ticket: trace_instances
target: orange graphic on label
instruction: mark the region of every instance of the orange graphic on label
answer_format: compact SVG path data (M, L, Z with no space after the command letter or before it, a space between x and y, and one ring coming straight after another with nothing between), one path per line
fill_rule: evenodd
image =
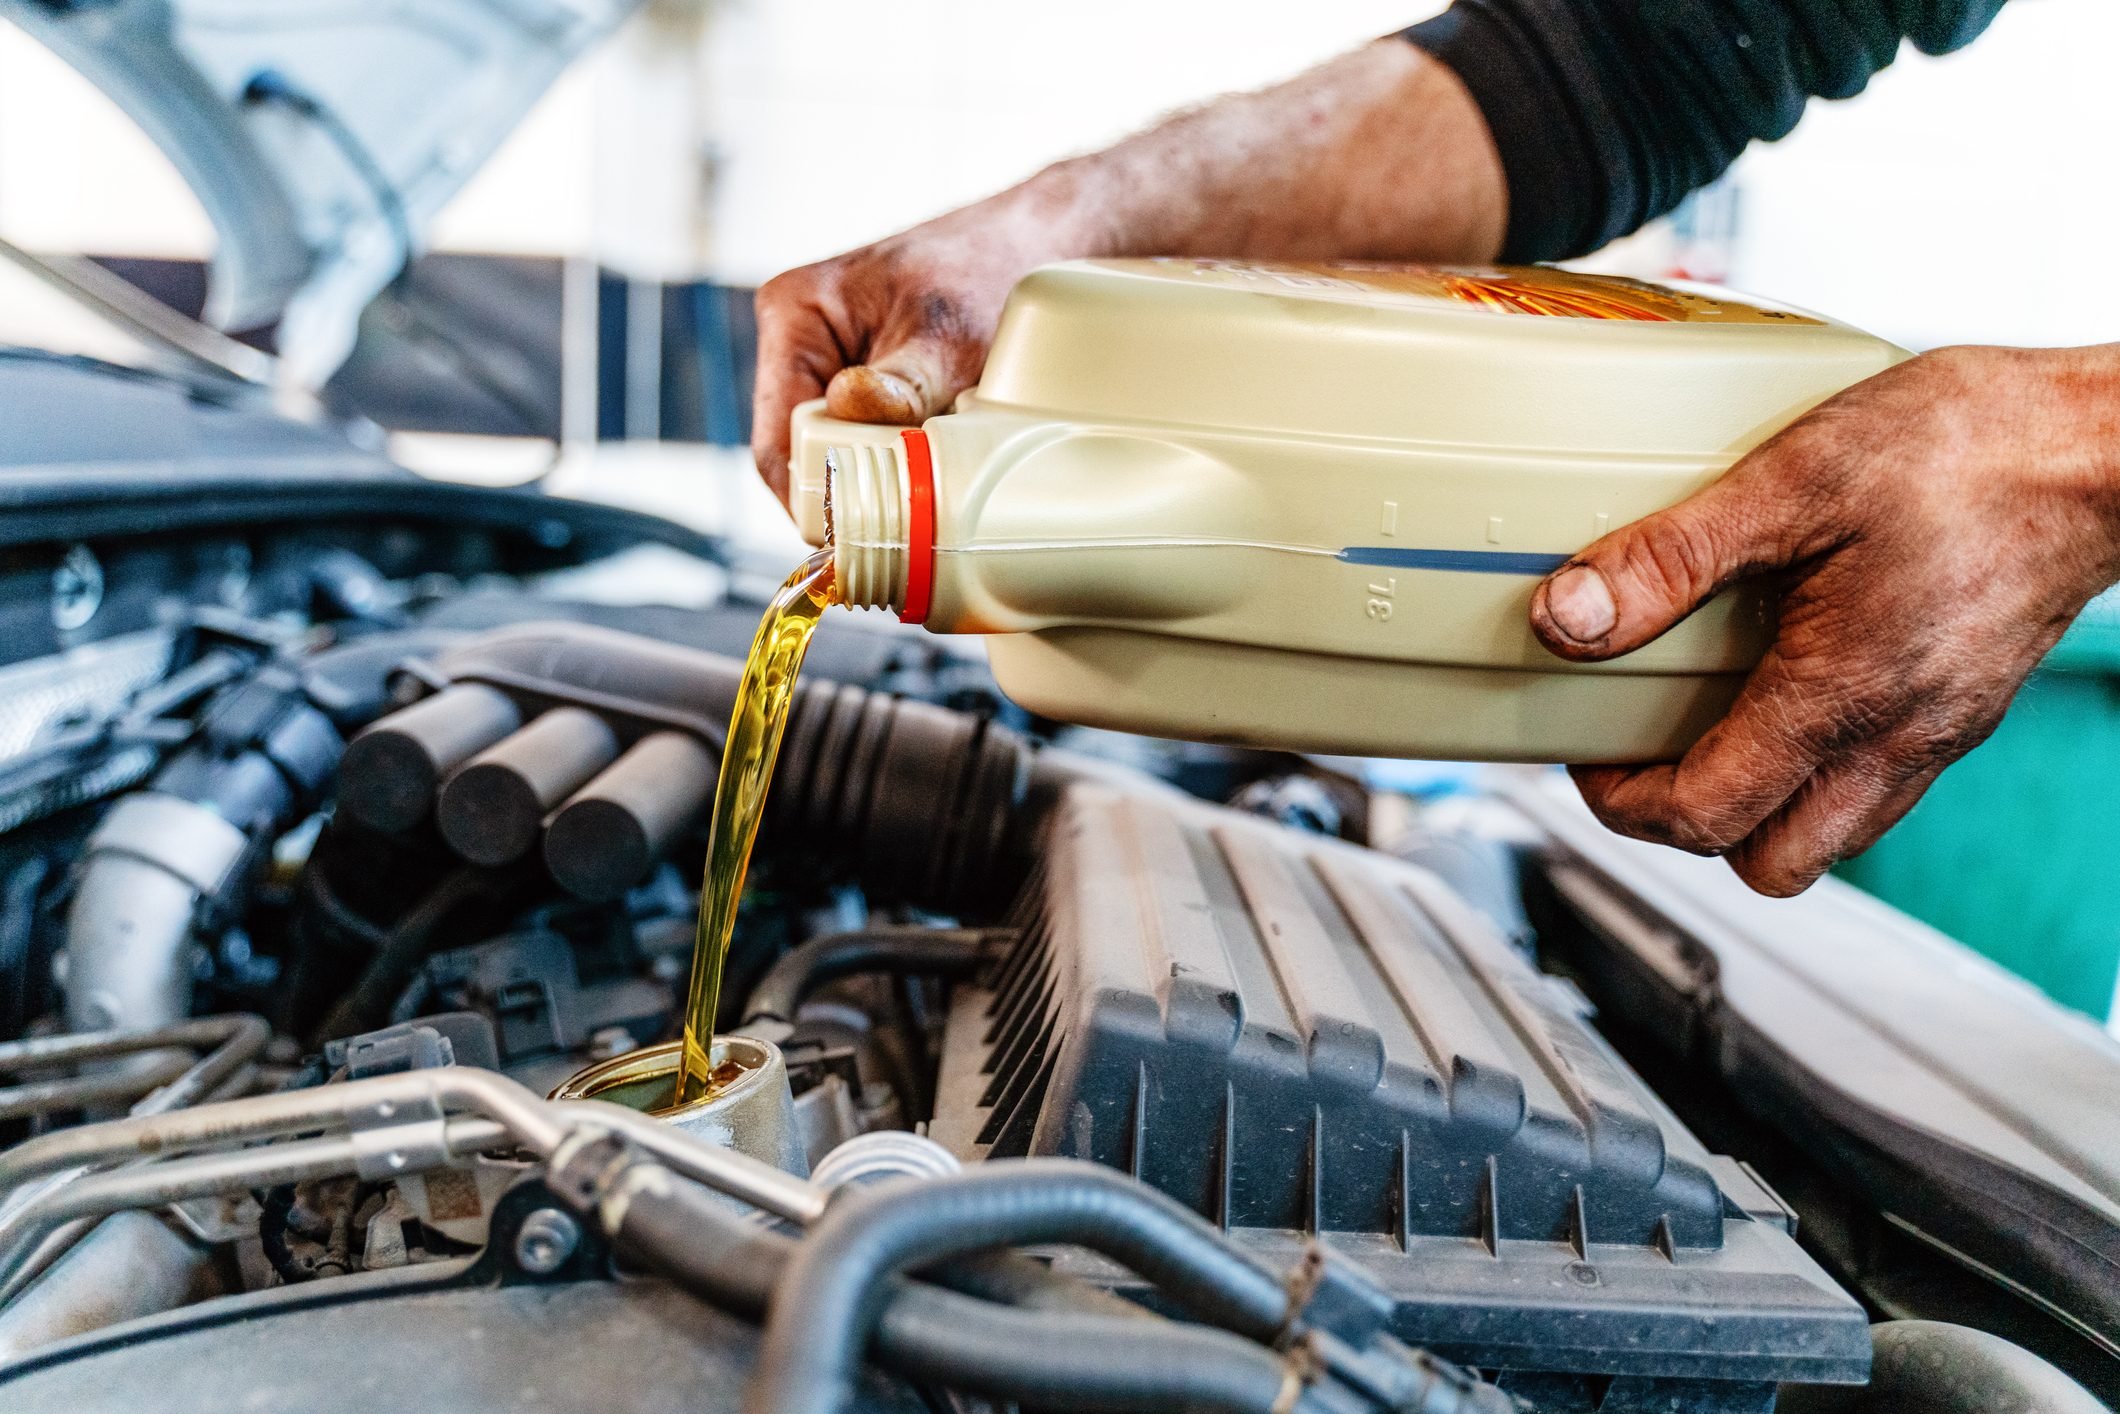
M1548 266L1449 267L1343 262L1272 264L1205 259L1148 262L1186 267L1196 277L1266 292L1282 292L1323 299L1359 300L1383 295L1471 306L1502 314L1654 323L1819 324L1814 317L1718 289L1673 287L1625 277L1579 272Z

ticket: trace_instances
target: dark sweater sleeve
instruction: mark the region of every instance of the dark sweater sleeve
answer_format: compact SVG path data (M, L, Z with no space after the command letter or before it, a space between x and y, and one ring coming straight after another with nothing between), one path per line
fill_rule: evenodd
M1452 68L1465 82L1488 121L1506 172L1511 210L1503 257L1516 261L1559 259L1590 252L1671 209L1689 192L1719 176L1753 139L1776 140L1793 129L1810 97L1852 97L1909 42L1934 55L1966 45L1984 29L2006 0L1459 0L1445 13L1404 33Z

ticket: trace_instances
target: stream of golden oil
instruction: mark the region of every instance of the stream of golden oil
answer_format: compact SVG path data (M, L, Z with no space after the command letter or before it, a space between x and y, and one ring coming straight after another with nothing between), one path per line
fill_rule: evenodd
M777 591L757 631L742 674L727 732L713 808L685 1018L677 1105L705 1098L713 1089L712 1043L723 970L732 936L738 904L806 649L824 608L835 602L832 551L828 546L809 557Z

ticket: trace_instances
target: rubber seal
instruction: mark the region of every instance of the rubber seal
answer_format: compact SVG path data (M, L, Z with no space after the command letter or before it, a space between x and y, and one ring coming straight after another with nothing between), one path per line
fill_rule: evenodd
M905 602L898 617L907 624L925 623L932 599L935 526L935 502L931 451L924 430L906 429L902 434L906 452L908 499L908 558Z

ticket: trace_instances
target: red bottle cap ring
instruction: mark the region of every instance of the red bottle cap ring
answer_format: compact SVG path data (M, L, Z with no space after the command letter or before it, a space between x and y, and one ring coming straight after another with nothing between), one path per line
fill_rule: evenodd
M923 624L928 614L932 597L935 520L933 473L930 446L923 430L907 429L902 434L906 450L909 507L908 560L905 601L899 615L903 623Z

